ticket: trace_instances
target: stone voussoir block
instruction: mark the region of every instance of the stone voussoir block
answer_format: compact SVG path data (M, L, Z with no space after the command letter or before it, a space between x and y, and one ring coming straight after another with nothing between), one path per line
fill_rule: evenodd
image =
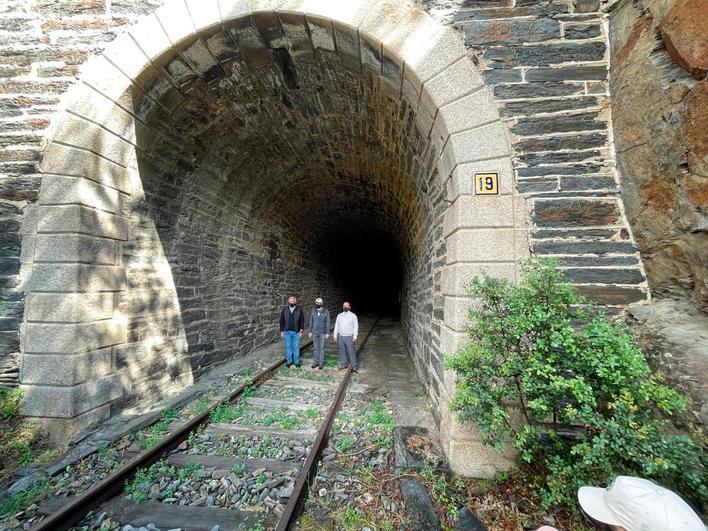
M51 322L74 323L108 319L112 318L114 314L114 292L99 292L95 293L29 293L27 297L27 322Z
M335 21L349 26L358 27L367 15L377 4L379 0L354 0L346 2L332 2L328 0L285 0L278 8L279 11L292 11L303 12L309 15L315 15Z
M43 173L69 176L82 177L116 189L122 192L129 193L130 179L128 169L91 152L54 143L52 143L44 150L40 167Z
M497 173L499 182L499 195L505 195L513 193L514 189L514 175L512 165L510 160L505 158L478 162L465 163L457 165L450 178L447 184L448 192L447 200L455 202L461 195L470 195L474 193L474 186L475 178L476 174Z
M34 262L73 262L113 265L116 259L115 252L115 240L78 234L38 234L36 238L34 256Z
M459 197L448 209L445 214L443 236L447 237L453 232L462 228L498 227L514 227L514 197L510 195L488 196L479 196L465 195Z
M279 12L278 17L279 21L289 45L292 54L296 61L307 63L316 63L315 50L307 21L304 14L298 13Z
M471 130L451 135L444 148L441 158L441 173L443 177L449 176L458 164L490 159L502 158L509 156L510 150L507 127L500 121Z
M476 277L481 277L486 276L505 279L513 282L516 280L518 267L515 262L491 262L489 263L459 263L445 266L442 270L441 282L443 295L458 296L464 296L468 294L469 288L472 280Z
M499 120L499 115L492 94L488 90L484 89L475 92L456 101L439 108L433 128L433 134L436 142L443 146L450 135L485 125Z
M130 33L148 58L156 58L162 55L169 50L172 46L156 15L152 13L144 17L134 26L130 28Z
M199 38L182 51L182 56L193 70L200 76L205 77L210 76L212 72L219 72L220 66L218 66L216 60L207 47Z
M114 102L124 101L123 96L130 92L132 82L131 78L124 73L112 63L106 59L105 55L94 55L82 66L81 77L82 82L104 96L108 100ZM75 97L68 98L76 102L82 95L83 88L80 83L75 85L71 90L77 92ZM97 112L101 112L111 107L108 105L99 108Z
M135 146L117 134L97 125L66 112L59 121L57 126L53 132L52 141L68 146L86 150L97 154L122 167L127 167L135 154Z
M40 206L38 228L38 233L73 232L125 241L128 237L128 219L124 217L79 205L65 205L60 206Z
M120 194L116 189L105 186L81 177L72 177L48 174L43 176L42 185L39 195L39 205L57 205L78 204L116 214L119 208Z
M164 5L157 9L155 13L170 41L174 45L181 43L194 35L196 31L191 15L183 1Z
M221 15L219 9L219 0L185 0L186 5L195 27L198 32L211 29L221 24Z
M121 375L116 374L106 376L76 385L63 387L54 386L22 385L24 398L20 413L25 416L38 417L71 418L120 398L123 394L124 388Z
M128 142L135 144L135 118L107 96L97 91L94 87L83 82L76 85L76 90L81 93L67 102L66 111L90 121L99 124Z
M468 324L468 316L469 310L474 301L469 297L462 297L444 296L444 321L449 328L458 332L464 332Z
M124 320L114 319L105 320L86 323L54 323L50 324L44 323L27 323L24 335L24 353L50 354L77 353L100 349L104 347L126 343L126 324Z
M515 229L494 228L496 229L461 229L446 238L447 252L446 259L448 264L453 264L459 262L471 262L483 260L481 261L512 261L516 259L515 242Z
M121 291L126 288L126 272L125 267L87 264L41 263L33 263L28 277L26 289L35 292L78 292Z
M57 385L61 386L74 385L108 375L112 370L112 350L111 347L72 355L62 354L23 354L20 370L20 380L23 384L32 385Z
M471 61L465 57L450 65L442 71L424 83L421 99L421 103L432 109L436 109L464 97L470 92L483 85L483 79Z
M350 71L358 74L362 70L362 65L360 49L360 37L356 29L334 21L333 25L338 54L343 66Z
M335 52L337 48L334 39L334 31L332 25L331 20L316 16L308 16L306 20L312 44L315 49L327 52Z

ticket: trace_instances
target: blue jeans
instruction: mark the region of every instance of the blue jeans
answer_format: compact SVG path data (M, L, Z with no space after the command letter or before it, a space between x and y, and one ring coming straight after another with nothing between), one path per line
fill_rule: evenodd
M300 363L299 340L299 333L295 331L284 331L285 355L286 360L288 364L294 363L296 364Z

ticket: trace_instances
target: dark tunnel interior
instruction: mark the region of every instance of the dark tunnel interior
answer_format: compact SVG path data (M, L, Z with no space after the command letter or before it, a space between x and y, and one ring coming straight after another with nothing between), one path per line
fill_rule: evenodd
M341 236L335 241L324 246L326 254L322 261L332 264L335 282L341 287L343 300L349 300L355 312L392 316L396 316L400 313L401 293L403 278L403 261L399 245L391 235L380 229L362 229L356 227L340 227L338 232Z
M381 229L351 226L333 228L337 237L323 245L322 263L330 264L335 282L341 289L342 299L350 302L355 312L396 317L400 312L403 277L403 262L400 245L392 235ZM342 301L336 301L336 306L338 310Z

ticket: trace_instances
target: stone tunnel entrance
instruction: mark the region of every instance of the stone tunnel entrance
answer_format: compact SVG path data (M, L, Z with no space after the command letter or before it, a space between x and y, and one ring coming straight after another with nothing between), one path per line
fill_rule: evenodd
M308 305L321 295L333 311L345 296L358 308L400 312L409 352L440 421L452 430L445 406L452 382L442 369L442 358L463 336L467 279L482 271L514 278L516 259L524 254L523 207L514 197L508 139L492 98L469 59L459 36L404 2L306 2L252 2L248 11L239 0L206 2L169 3L115 41L107 51L85 64L82 81L69 93L42 161L43 179L34 233L22 242L33 258L29 279L21 379L27 397L24 414L39 419L61 438L109 415L112 408L149 401L190 383L204 368L273 341L279 308L290 293ZM499 174L499 195L475 197L471 183L479 171Z

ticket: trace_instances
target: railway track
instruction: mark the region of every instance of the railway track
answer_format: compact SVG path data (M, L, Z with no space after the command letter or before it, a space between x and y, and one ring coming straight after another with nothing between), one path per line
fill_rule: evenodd
M143 527L151 524L158 529L238 529L273 529L283 531L291 528L303 505L309 484L315 475L322 452L327 446L335 417L349 386L352 369L342 372L330 370L311 372L308 378L297 377L281 359L237 387L223 400L215 402L190 418L171 422L167 435L149 449L132 456L116 471L78 496L67 498L53 498L44 505L45 517L31 529L38 531L56 531L70 529L78 524L86 528L97 528L107 519L116 524ZM377 323L377 317L358 345L360 355ZM310 402L315 394L319 400ZM311 347L308 342L301 350Z

